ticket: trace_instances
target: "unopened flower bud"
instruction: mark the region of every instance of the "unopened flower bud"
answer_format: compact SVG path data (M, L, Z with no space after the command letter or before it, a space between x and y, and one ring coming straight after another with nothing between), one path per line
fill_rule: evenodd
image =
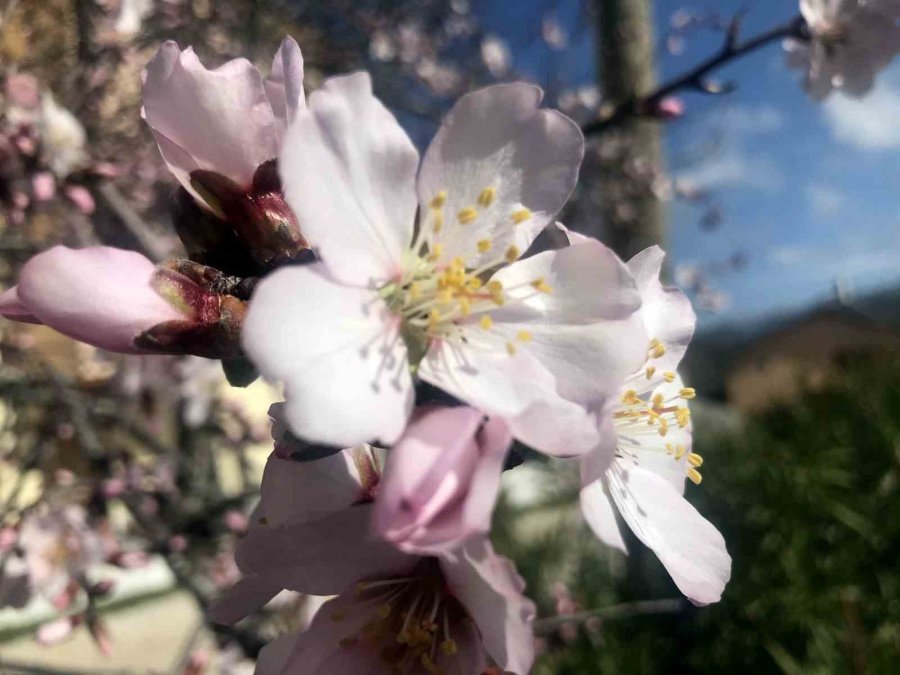
M191 185L215 214L233 227L237 237L256 263L266 268L271 268L290 260L309 247L301 232L296 216L285 201L277 171L275 160L270 160L259 166L249 189L244 189L232 180L213 171L199 170L191 172Z

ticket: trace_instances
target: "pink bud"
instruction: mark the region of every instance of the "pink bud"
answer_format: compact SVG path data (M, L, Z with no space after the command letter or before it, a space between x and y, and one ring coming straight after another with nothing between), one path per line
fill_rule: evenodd
M683 116L685 111L685 106L681 99L674 97L665 97L657 103L655 108L652 112L653 116L659 119L666 120L672 120L677 119Z
M238 511L230 510L225 513L225 522L228 529L237 534L243 534L248 529L248 519L246 515Z
M88 189L82 186L76 185L66 185L63 190L67 198L83 213L87 215L93 214L97 208L93 197Z
M447 408L427 407L417 411L404 434L391 450L374 512L374 527L379 534L405 552L426 554L452 549L475 534L487 532L498 491L503 462L512 439L507 426L499 419L486 420L479 411L466 407Z
M56 181L54 176L49 172L39 172L32 177L32 191L35 201L40 202L44 202L52 200L56 193Z
M136 352L135 340L140 334L158 324L184 318L184 314L157 293L150 283L157 270L152 262L137 253L101 246L77 250L57 246L32 258L22 269L16 294L22 308L39 321L71 337L111 351ZM8 318L17 319L21 311L3 314Z
M5 87L5 92L10 104L23 108L32 110L40 107L40 94L38 81L34 76L26 74L15 74L7 77Z
M16 529L7 525L6 527L0 528L0 553L4 553L10 551L15 545L18 539L18 533Z

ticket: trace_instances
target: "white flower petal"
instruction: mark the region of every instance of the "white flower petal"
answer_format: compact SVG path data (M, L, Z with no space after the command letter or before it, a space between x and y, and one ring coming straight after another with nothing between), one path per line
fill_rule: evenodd
M279 131L279 137L283 138L285 130L293 119L298 109L305 107L305 101L303 84L304 70L302 55L299 46L293 38L285 37L274 58L270 74L264 83L266 94L272 107Z
M605 544L627 553L626 546L617 522L613 506L602 480L598 479L590 483L581 489L580 496L581 509L585 520L599 539Z
M718 601L730 577L731 563L722 535L663 478L650 471L637 467L624 467L617 461L608 473L610 492L622 516L637 537L657 555L681 591L696 604L708 604Z
M637 254L628 263L628 267L634 278L641 295L642 304L640 312L649 339L657 338L664 344L666 352L661 358L652 360L658 370L675 370L687 349L694 332L696 317L689 300L679 288L661 285L660 274L665 252L657 246L652 246Z
M455 555L446 554L439 559L450 591L459 600L480 630L486 651L503 670L522 675L529 673L534 660L534 641L532 629L536 606L523 594L525 584L509 560L496 554L487 538L475 538L458 550Z
M377 439L387 444L393 443L402 432L413 403L413 393L405 346L398 335L398 322L375 293L368 290L340 285L327 276L321 263L307 266L282 268L264 279L255 290L244 323L242 337L245 350L266 378L284 381L286 393L286 417L291 430L300 437L311 441L346 447Z
M448 222L441 236L445 257L474 254L470 261L476 266L483 257L476 253L477 241L484 238L493 239L495 252L515 243L523 253L541 230L563 206L574 188L584 151L583 137L577 125L557 111L539 109L543 93L539 88L524 84L507 84L489 87L463 96L450 112L426 152L418 182L418 192L423 215L427 214L430 202L439 192L446 191L445 218L455 220L460 210L471 207L478 211L478 218L464 226ZM479 196L486 187L497 191L490 206L479 205ZM513 223L512 213L523 208L530 210L532 217L517 225Z
M346 283L367 286L373 281L384 282L400 274L403 251L410 245L416 209L415 178L418 161L417 151L394 117L372 94L370 78L365 72L347 76L331 78L309 97L307 109L298 111L288 131L280 159L280 172L288 202L298 217L304 235L320 253L331 274Z
M557 392L557 384L551 373L538 360L523 349L510 357L502 342L495 342L490 349L482 344L464 348L444 343L433 345L419 369L420 377L491 416L501 417L507 422L514 437L543 452L554 455L571 456L586 453L597 444L596 421L584 407L561 397Z

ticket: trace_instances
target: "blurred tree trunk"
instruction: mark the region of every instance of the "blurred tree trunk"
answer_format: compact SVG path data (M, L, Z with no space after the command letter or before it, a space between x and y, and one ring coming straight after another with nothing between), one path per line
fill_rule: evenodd
M631 118L591 139L583 171L584 183L575 208L575 216L581 230L600 238L626 259L649 245L665 243L664 211L656 193L662 175L662 159L659 123L649 119ZM615 106L636 96L647 94L656 85L652 0L592 0L598 49L598 71L604 107Z

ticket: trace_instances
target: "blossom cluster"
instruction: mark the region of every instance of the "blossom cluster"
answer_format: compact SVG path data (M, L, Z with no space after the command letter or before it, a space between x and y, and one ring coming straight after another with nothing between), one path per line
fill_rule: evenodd
M16 285L0 295L0 313L13 320L40 323L97 347L125 353L187 354L251 364L267 379L284 384L285 400L272 407L274 447L263 476L261 498L235 556L242 578L211 609L213 620L231 624L261 607L284 589L331 598L305 631L280 638L262 650L257 672L482 672L489 668L527 674L534 660L533 604L511 562L494 552L489 539L492 511L516 443L581 467L583 517L602 542L624 550L619 518L658 556L682 592L697 605L718 601L729 578L731 561L720 533L683 498L685 481L700 484L702 458L693 452L689 401L696 396L676 372L693 334L695 315L684 293L661 283L664 253L654 246L623 262L601 242L570 231L554 219L575 188L585 144L578 126L558 111L541 108L542 90L527 84L501 84L467 94L449 111L423 157L390 112L374 95L366 72L332 77L306 97L300 48L287 38L276 55L268 78L242 58L207 71L190 48L165 43L143 74L143 114L167 166L180 184L175 226L189 256L159 265L134 252L107 247L50 249L27 262ZM566 245L544 251L534 241L550 227Z

